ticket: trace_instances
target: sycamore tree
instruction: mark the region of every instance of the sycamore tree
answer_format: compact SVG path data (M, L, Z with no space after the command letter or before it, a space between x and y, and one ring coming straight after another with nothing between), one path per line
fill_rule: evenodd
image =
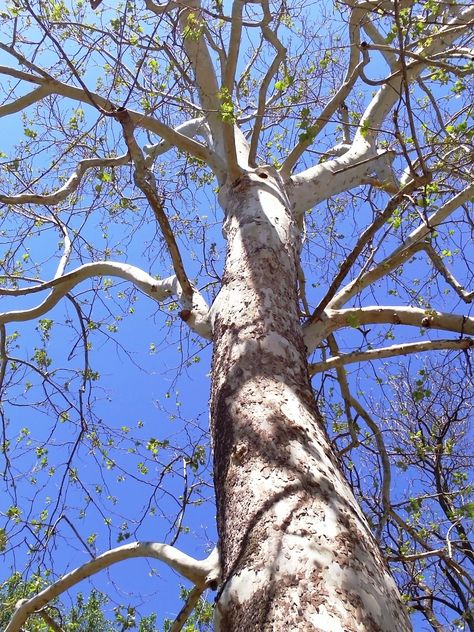
M472 275L474 116L474 4L465 1L358 0L325 1L205 0L103 2L12 0L1 7L1 265L0 362L3 477L1 544L9 566L30 588L18 601L5 630L18 632L41 615L51 629L62 629L53 604L73 585L131 557L143 557L171 567L194 585L170 630L181 629L206 588L215 590L214 628L225 632L291 630L403 632L415 628L474 630L472 610L474 553L470 539L473 514L470 348L474 331ZM174 349L178 376L169 391L202 368L211 375L210 432L202 415L175 414L179 433L157 419L122 425L104 403L111 396L107 382L149 366L129 348L146 328L154 361ZM211 479L215 490L218 541L199 560L180 549L191 517L211 495ZM193 389L188 383L179 396L193 407ZM147 496L139 515L131 500Z

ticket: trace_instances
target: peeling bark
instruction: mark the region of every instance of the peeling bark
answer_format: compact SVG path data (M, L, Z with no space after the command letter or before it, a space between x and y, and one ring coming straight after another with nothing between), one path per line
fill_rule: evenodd
M222 288L212 308L215 341L211 411L215 466L215 480L223 580L217 600L216 629L227 632L240 631L318 630L322 632L406 632L412 629L392 578L386 568L377 545L344 477L319 417L309 381L306 354L298 312L297 265L300 237L283 184L271 168L260 168L240 178L220 196L226 212L227 258Z

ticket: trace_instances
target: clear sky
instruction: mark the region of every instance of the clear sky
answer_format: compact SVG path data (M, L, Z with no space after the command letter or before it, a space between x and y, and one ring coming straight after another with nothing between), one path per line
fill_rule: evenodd
M0 572L0 582L14 570L43 573L53 565L57 576L111 548L134 540L173 542L189 554L205 558L216 541L216 535L209 451L208 418L210 346L195 339L178 316L179 308L172 300L158 305L125 282L106 278L81 283L49 313L29 323L7 325L11 355L18 359L9 381L8 399L3 400L5 430L13 448L4 472L8 490L0 498L0 525L8 531L5 563ZM86 193L64 206L61 212L74 243L68 270L88 261L104 259L126 261L162 278L171 274L171 264L151 210L133 187L130 167L122 167L120 185L106 169L88 176ZM212 302L223 267L222 216L215 199L215 182L199 180L203 172L172 151L157 161L156 173L165 208L177 236L189 276L199 278L199 287ZM364 202L362 186L353 196L322 204L308 218L303 257L309 303L314 306L325 293L328 279L338 269L356 239L388 199L383 192ZM63 182L75 167L76 157L68 162L68 137L77 115L81 133L96 120L92 108L49 104L42 109L29 108L24 121L20 114L0 119L0 163L11 161L19 140L35 154L33 179L44 171L50 189ZM138 603L141 613L158 612L158 622L177 613L180 606L177 587L182 581L158 562L126 561L95 577L92 584L110 595L113 603ZM20 286L34 278L52 279L64 246L58 227L8 215L1 218L0 253L3 259L16 242L12 257L22 269ZM392 283L383 281L363 293L361 304L382 303L386 305L436 298L438 307L458 309L454 293L439 296L446 287L443 281L420 281L429 271L423 254L396 271L403 296L392 291ZM378 384L395 365L370 363L347 367L348 381L362 401L370 402ZM368 328L347 328L338 338L342 350L364 349L396 339L390 326L378 336ZM125 151L117 126L110 120L98 127L93 150L102 155L115 148ZM66 157L55 163L50 141L31 136L38 115L42 126L49 117ZM345 62L345 41L334 38L334 48L342 61L334 61L336 70L317 85L321 93L330 92L340 80L338 71ZM44 293L18 299L1 298L2 310L31 307L44 299ZM399 470L393 495L418 492L418 484ZM411 221L377 247L379 260L419 218ZM324 407L342 411L340 392L326 387L331 379L326 376ZM322 142L329 147L340 140L339 119L327 126ZM419 339L418 328L397 328L396 341ZM384 76L386 68L372 62L365 70L374 80ZM326 159L319 144L306 159L310 164ZM85 78L93 85L100 77L99 66L91 65ZM301 131L292 121L292 132L279 141L285 146ZM8 515L15 506L22 511L17 527ZM67 114L71 128L62 131L58 114ZM423 361L412 357L411 370L415 376ZM391 402L391 385L384 384L386 402ZM159 139L140 134L141 145ZM42 547L54 534L54 543L45 554ZM83 382L84 371L92 378L92 388ZM73 591L87 591L92 583L86 582ZM10 57L2 51L0 63L11 63ZM317 69L326 61L321 49ZM84 346L82 325L87 333L88 345ZM274 146L261 158L270 160ZM43 208L45 216L58 209ZM28 238L14 242L23 231ZM346 26L342 19L333 32ZM371 92L365 86L361 101ZM264 139L271 143L272 128ZM183 515L183 495L188 501ZM443 86L438 97L447 95Z

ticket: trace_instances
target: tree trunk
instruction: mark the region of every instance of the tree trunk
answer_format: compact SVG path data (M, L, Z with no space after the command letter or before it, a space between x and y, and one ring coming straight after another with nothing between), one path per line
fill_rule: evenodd
M223 583L217 599L216 628L224 632L319 630L323 632L356 632L364 631L405 632L412 629L392 578L386 568L379 549L340 469L318 414L309 381L306 354L299 322L297 288L297 263L300 238L282 183L272 168L260 168L236 181L220 200L227 212L226 227L228 251L222 288L213 308L214 330L213 382L211 407L218 525L222 561Z

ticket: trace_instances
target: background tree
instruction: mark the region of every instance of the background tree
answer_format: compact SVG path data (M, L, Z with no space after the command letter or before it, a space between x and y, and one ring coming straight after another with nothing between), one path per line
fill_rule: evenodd
M82 593L78 593L69 611L60 600L56 600L37 612L28 619L28 628L33 632L60 632L65 629L71 632L108 632L134 630L141 632L157 632L161 630L168 632L174 624L173 620L165 619L162 625L158 624L156 612L137 620L136 609L130 606L116 606L112 609L109 608L110 600L106 594L93 589L86 599ZM23 582L19 573L15 573L4 583L0 595L3 606L0 618L0 623L4 629L8 624L18 601L34 596L39 590L47 585L46 579L33 575L28 582ZM213 611L212 605L204 599L199 599L195 606L194 611L188 619L183 629L187 632L209 632ZM180 597L186 602L190 592L182 587ZM106 616L106 611L110 609L110 617Z
M117 5L16 0L2 9L1 64L4 128L1 195L3 245L0 332L4 482L10 500L4 510L1 545L12 567L27 579L48 573L49 586L20 602L6 630L20 630L28 616L43 609L69 587L117 562L136 556L161 560L195 584L171 630L180 629L207 586L217 590L216 629L408 630L411 626L384 559L388 561L417 629L474 629L472 614L472 459L470 350L474 328L471 254L473 186L473 5L454 2L282 2L127 2ZM175 548L211 495L207 421L191 400L187 408L175 380L155 399L145 376L167 347L177 348L179 383L207 361L212 340L211 433L219 547L200 562ZM113 383L118 402L128 383L137 413L131 424L107 405ZM143 396L171 415L173 426L141 419ZM136 358L133 347L145 335L151 358ZM152 333L144 332L147 304L154 310ZM424 364L420 354L429 351L434 358ZM152 527L154 541L142 541Z

